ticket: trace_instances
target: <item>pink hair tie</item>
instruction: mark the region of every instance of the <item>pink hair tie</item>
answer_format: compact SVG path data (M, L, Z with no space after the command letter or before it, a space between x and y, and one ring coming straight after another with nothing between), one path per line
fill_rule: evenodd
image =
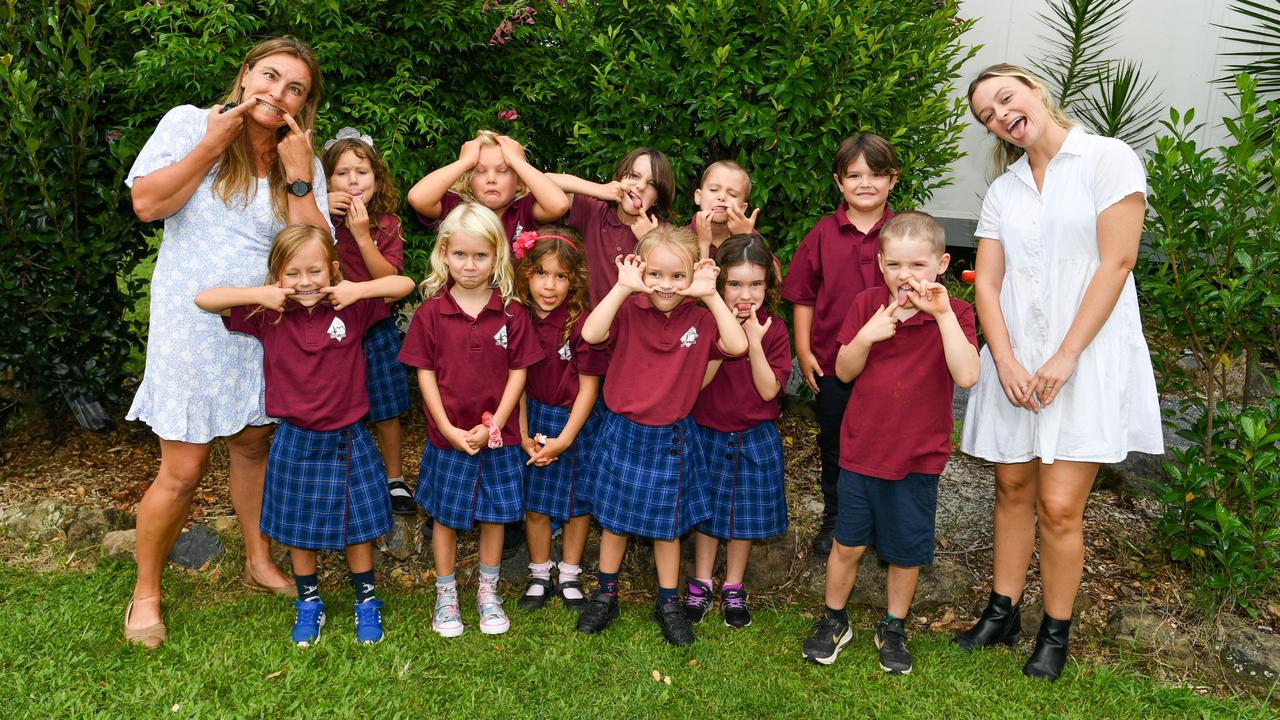
M493 414L487 411L482 414L482 422L489 432L488 448L493 449L502 447L503 443L501 432L501 428L495 423Z
M565 236L551 234L545 235L540 235L535 231L525 231L518 235L512 245L512 250L513 254L518 260L522 259L528 251L532 249L538 240L543 239L561 240L567 244L576 251L578 250L577 246Z

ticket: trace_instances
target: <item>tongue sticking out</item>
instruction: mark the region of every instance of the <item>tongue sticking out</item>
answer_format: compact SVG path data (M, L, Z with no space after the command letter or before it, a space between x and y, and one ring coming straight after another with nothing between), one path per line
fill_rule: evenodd
M905 287L900 287L898 290L898 303L900 307L904 307L908 305L909 290Z
M748 313L752 306L748 303L738 303L735 307L737 312L742 313Z
M639 211L641 207L641 200L638 196L632 195L630 197L633 208L635 211Z

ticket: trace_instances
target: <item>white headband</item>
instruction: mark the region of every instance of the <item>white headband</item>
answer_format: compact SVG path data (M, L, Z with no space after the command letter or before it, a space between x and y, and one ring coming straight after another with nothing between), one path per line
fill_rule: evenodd
M373 143L370 135L362 135L357 129L350 127L344 127L339 130L334 138L327 141L324 145L325 150L330 149L337 141L348 139L358 139L366 144L373 149Z

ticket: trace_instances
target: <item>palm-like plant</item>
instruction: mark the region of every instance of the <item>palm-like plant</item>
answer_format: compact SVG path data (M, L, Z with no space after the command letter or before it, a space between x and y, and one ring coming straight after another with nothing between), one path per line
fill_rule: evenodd
M1228 66L1229 75L1217 81L1231 88L1235 88L1235 75L1245 71L1256 78L1258 95L1264 99L1280 100L1280 0L1237 0L1229 9L1256 22L1256 27L1249 27L1247 22L1239 25L1220 25L1216 26L1230 32L1223 39L1253 47L1252 48L1223 54L1228 57L1252 58L1246 62Z

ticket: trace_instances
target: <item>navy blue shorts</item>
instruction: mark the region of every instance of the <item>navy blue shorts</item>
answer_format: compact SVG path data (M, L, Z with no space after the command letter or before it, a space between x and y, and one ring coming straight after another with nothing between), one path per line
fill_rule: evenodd
M436 521L455 530L470 530L475 522L504 523L517 521L523 518L522 480L526 455L517 444L493 449L484 448L474 456L455 449L440 449L427 442L423 452L415 500Z
M617 414L605 411L596 444L599 461L592 489L592 513L603 528L616 534L629 534L666 540L678 538L692 527L710 518L711 514L705 461L695 423L687 417L671 425L657 426L641 425Z
M375 423L402 416L409 409L409 391L407 369L397 358L401 344L401 335L392 318L388 318L368 328L363 338L363 348L366 359L366 381L369 404L368 420Z
M596 417L594 411L577 436L574 443L554 462L544 467L526 465L524 472L525 494L525 510L541 514L561 521L591 513L590 491L595 462L593 447L596 425ZM549 437L557 437L569 420L571 408L543 404L526 395L528 430L530 436L541 433Z
M933 564L938 475L910 474L901 480L889 481L867 476L841 468L838 486L839 508L834 540L845 547L875 546L878 557L891 564L901 567L913 567Z
M380 454L367 428L362 422L335 431L312 431L281 421L276 429L269 451L260 522L262 532L277 542L295 548L340 550L348 546L372 540L387 533L391 527L390 501L386 488L386 476Z
M782 534L789 525L784 487L783 464L781 441L774 422L761 423L742 432L722 432L698 426L709 472L712 518L698 525L699 532L723 539L764 539Z

